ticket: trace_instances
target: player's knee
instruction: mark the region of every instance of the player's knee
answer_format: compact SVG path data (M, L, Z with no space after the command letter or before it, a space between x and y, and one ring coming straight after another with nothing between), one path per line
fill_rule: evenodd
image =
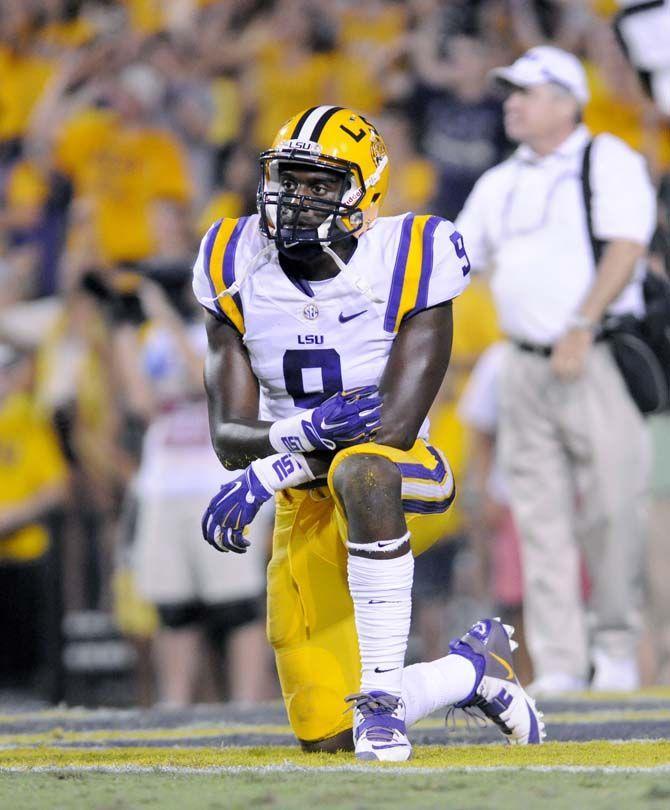
M333 487L347 509L350 504L364 501L369 508L374 506L376 500L382 496L396 495L400 497L402 482L401 472L395 463L379 455L356 454L346 458L337 466L333 478Z
M314 746L310 750L319 750L318 745L326 745L327 741L345 732L351 737L351 715L343 710L345 703L340 693L321 684L299 684L293 693L285 697L287 713L292 730L302 746Z

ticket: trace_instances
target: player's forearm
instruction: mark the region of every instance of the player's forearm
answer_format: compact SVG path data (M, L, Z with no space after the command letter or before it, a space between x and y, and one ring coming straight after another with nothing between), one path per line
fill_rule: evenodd
M272 423L249 419L231 419L214 424L211 430L213 446L218 457L224 467L230 470L243 469L256 459L264 458L277 452L272 446L269 439L269 431Z
M339 448L369 440L380 425L381 400L376 386L362 386L331 395L315 408L300 411L268 423L250 417L248 408L242 413L229 413L223 402L214 397L210 397L210 424L213 443L223 464L230 468L238 468L243 461L245 466L252 461L277 453L331 453Z
M301 424L310 410L287 418L272 422L241 418L233 418L217 422L211 420L210 425L213 445L219 459L225 468L233 470L245 468L253 461L271 456L277 453L298 452L304 456L315 477L326 476L333 454L322 450L316 450L309 444Z
M255 460L267 458L276 454L278 450L270 444L269 429L273 423L248 420L232 420L217 427L213 439L213 444L217 456L225 468L231 470L244 469ZM322 453L310 453L303 456L315 479L326 477L333 456Z
M396 339L379 387L383 395L382 424L375 437L375 442L405 450L411 449L440 388L449 364L452 338L452 316L451 301L421 312L403 324Z
M382 390L384 397L384 405L382 411L382 425L375 437L375 442L403 450L410 450L416 441L417 437L444 377L449 354L448 349L443 367L437 368L427 346L425 351L417 351L410 368L405 355L400 365L404 367L401 373L396 372L395 363L396 358L392 356L389 366L389 373L382 382Z
M415 420L403 420L395 424L391 424L383 425L375 436L374 441L378 444L396 448L404 451L410 450L416 441L420 425L417 426Z
M217 456L226 469L243 469L255 459L263 458L275 452L269 442L270 423L258 419L259 403L258 383L251 369L247 354L237 334L227 326L217 323L211 316L208 321L210 348L206 357L204 372L204 381L208 404L211 441Z
M616 298L631 280L634 272L636 263L645 253L645 247L638 243L627 240L615 240L608 244L598 265L595 280L586 297L579 309L578 314L594 324L600 321L608 307Z

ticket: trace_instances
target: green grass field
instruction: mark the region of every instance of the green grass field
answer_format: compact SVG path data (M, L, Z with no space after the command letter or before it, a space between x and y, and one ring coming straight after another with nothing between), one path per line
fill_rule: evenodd
M441 716L430 717L413 727L414 753L412 760L401 764L357 763L351 754L303 754L294 742L280 703L249 707L220 704L177 711L56 708L0 713L0 810L59 808L97 810L224 808L307 808L311 810L358 808L462 808L540 810L634 810L638 808L670 808L670 694L665 690L625 696L577 696L543 705L550 740L542 746L518 747L506 745L496 728L469 728L461 717L449 733Z
M640 773L490 772L450 770L440 773L370 773L289 771L226 773L211 775L194 775L150 773L140 774L63 773L57 774L0 774L0 807L21 810L129 810L153 807L169 810L200 808L228 810L262 807L281 808L313 807L328 808L429 808L488 809L493 807L546 808L553 810L600 810L648 808L667 808L670 804L670 773Z
M346 768L356 764L352 754L305 754L296 746L203 747L195 746L181 747L166 745L158 747L115 746L66 748L42 745L29 748L18 747L0 750L0 770L13 769L33 770L63 768L134 768L138 769L169 768L177 769L242 768L256 769L290 767L307 771L317 769L321 772L334 768ZM492 745L423 745L415 747L411 761L391 766L405 770L420 769L489 768L569 768L644 769L659 768L667 771L670 784L670 740L620 741L597 740L586 742L545 743L541 746L510 746L503 743ZM388 764L362 767L389 768Z

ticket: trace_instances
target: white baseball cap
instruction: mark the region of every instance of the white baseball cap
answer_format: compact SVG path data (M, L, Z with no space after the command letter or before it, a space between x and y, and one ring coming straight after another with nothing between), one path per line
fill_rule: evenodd
M528 87L548 83L554 83L568 90L582 106L586 104L590 97L585 71L579 59L571 53L552 46L537 46L529 50L508 67L497 68L489 72L489 78L493 83L511 85L519 87Z

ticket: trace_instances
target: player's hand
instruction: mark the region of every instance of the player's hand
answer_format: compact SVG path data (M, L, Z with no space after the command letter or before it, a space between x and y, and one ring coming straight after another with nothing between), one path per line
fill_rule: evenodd
M585 369L587 355L593 343L594 335L590 329L574 327L564 334L555 345L550 360L552 372L560 379L564 381L574 380L581 376Z
M315 450L333 451L339 448L370 441L381 425L381 410L382 402L377 386L363 386L334 394L317 407L304 415L302 422L303 431Z
M225 552L245 553L250 543L243 535L244 528L252 522L262 505L273 496L274 492L263 485L250 465L240 476L222 486L220 490L211 501L203 516L201 524L204 539L217 550Z

